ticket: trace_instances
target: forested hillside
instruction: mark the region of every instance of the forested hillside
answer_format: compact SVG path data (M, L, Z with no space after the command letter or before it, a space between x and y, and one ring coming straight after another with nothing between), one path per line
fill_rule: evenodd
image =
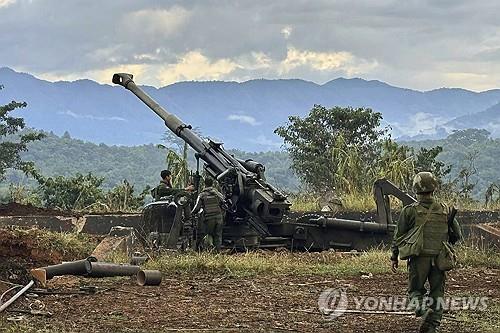
M152 144L129 147L125 146L110 146L103 144L98 145L71 138L68 133L60 137L52 133L46 133L46 137L38 142L30 143L28 151L22 154L24 160L33 161L43 176L54 176L58 175L69 176L78 173L86 173L90 172L98 176L106 177L103 184L105 188L114 187L124 179L129 180L139 192L148 185L152 186L158 183L160 171L166 168L166 151ZM282 152L271 152L251 153L239 151L229 151L242 159L253 159L264 164L267 170L266 175L270 182L283 189L294 190L298 188L298 181L289 168L290 163L287 154ZM26 177L19 172L10 171L4 185L9 182L18 183L27 181ZM190 163L192 168L195 168L194 158L191 153Z
M458 131L441 140L430 140L414 142L404 142L404 144L417 148L422 147L443 146L443 151L438 158L453 167L449 176L449 181L463 181L468 178L467 182L472 186L472 193L476 199L483 199L486 192L489 186L494 184L493 188L500 189L500 170L499 166L500 150L500 139L492 139L489 132L485 130L470 129Z
M391 86L383 82L372 80L338 78L321 85L301 80L252 80L244 82L181 82L160 88L144 86L144 90L154 98L164 107L195 128L200 128L203 134L224 142L229 147L249 151L279 150L281 140L273 133L275 128L285 123L290 115L305 116L316 103L327 107L337 106L368 107L383 114L384 125L391 125L393 137L419 138L444 137L453 129L472 128L485 128L500 136L494 128L499 126L498 112L487 110L500 102L500 90L491 90L478 93L461 89L438 89L424 92ZM97 143L125 145L130 146L158 142L164 129L163 122L132 94L117 86L104 85L88 80L80 80L72 82L48 82L27 74L19 73L7 68L0 68L0 83L6 87L0 95L0 105L15 100L27 102L28 108L14 115L24 117L28 126L62 135L65 131L69 131L73 137ZM142 77L137 73L136 80L140 85ZM459 122L452 119L464 116Z
M129 147L119 146L98 145L71 138L68 133L61 137L46 132L46 137L38 142L30 143L28 152L23 153L24 160L33 161L42 174L46 176L62 175L67 176L73 175L78 172L83 173L91 172L95 175L105 177L103 187L110 188L115 186L125 179L135 185L136 190L140 191L147 185L154 185L159 181L158 172L166 167L166 151L158 148L153 144ZM483 199L487 188L493 183L500 184L500 169L497 164L500 156L500 139L491 139L485 130L465 130L450 135L447 139L412 142L400 142L406 145L417 148L426 147L443 146L443 151L437 159L453 166L448 181L456 180L461 172L470 172L469 181L474 187L472 192L476 198ZM290 160L288 154L284 152L268 152L252 153L240 151L230 151L234 155L244 159L253 159L262 163L266 166L266 174L269 181L282 189L289 191L298 191L300 187L297 178L290 169ZM3 188L10 182L17 183L26 181L26 177L19 172L10 172L7 179L3 183ZM190 161L191 167L195 168L194 159L191 155Z

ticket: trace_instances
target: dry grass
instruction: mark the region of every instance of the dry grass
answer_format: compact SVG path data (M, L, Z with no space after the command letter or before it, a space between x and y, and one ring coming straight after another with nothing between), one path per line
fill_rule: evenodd
M38 229L28 229L11 228L7 229L3 229L4 237L8 237L10 242L17 242L20 244L24 243L29 244L29 247L38 250L42 253L50 253L55 252L59 253L65 258L84 258L90 254L97 244L96 241L86 234L78 234L74 232L56 232Z
M148 268L158 269L168 274L226 274L237 277L246 276L252 276L260 274L283 275L328 275L334 277L360 275L366 273L383 273L388 272L387 262L388 255L385 251L374 250L366 253L350 254L342 254L331 251L318 253L269 252L265 251L234 254L223 254L190 252L184 254L168 253L146 264Z
M390 272L389 251L376 249L370 251L358 253L342 253L330 251L315 253L270 252L265 251L234 254L223 254L190 252L182 254L178 253L167 253L145 264L148 268L160 270L166 274L186 274L190 275L203 274L222 274L236 277L262 275L323 275L333 277L359 276L366 274L381 274ZM463 246L458 248L458 253L462 267L471 268L479 267L500 269L500 253L490 250L480 250Z

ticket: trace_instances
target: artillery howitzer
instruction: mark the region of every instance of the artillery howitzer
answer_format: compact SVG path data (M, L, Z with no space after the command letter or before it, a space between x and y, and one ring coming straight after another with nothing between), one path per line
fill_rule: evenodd
M229 204L226 214L226 223L224 228L223 239L225 246L240 248L265 247L282 247L313 250L333 248L363 249L387 240L393 230L388 195L395 195L407 205L415 200L385 180L380 180L375 183L375 195L377 203L378 221L361 221L341 219L316 215L306 215L296 219L286 218L291 204L283 194L264 179L265 166L252 160L241 160L227 153L221 143L202 139L193 131L191 126L184 123L174 115L168 112L136 85L131 74L119 73L113 75L112 82L124 87L132 92L163 120L169 129L188 144L194 150L197 161L203 160L206 173L218 181L222 192ZM170 228L169 239L174 229L176 234L180 231L178 216ZM147 209L143 215L149 214Z

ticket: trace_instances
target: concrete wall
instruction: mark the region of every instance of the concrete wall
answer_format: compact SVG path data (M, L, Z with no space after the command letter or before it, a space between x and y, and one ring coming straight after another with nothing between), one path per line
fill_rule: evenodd
M40 216L0 216L0 226L8 226L31 227L36 227L41 229L45 229L60 232L68 232L75 231L77 228L79 218L73 217Z
M141 223L141 214L125 214L123 215L87 215L79 217L45 216L0 216L0 227L10 226L29 227L34 227L59 232L72 232L74 231L92 234L108 234L112 227L117 226L139 227Z
M141 224L141 214L128 214L126 215L87 215L83 217L85 221L84 221L81 229L79 230L82 232L92 234L108 234L111 228L115 226L121 226L139 228Z

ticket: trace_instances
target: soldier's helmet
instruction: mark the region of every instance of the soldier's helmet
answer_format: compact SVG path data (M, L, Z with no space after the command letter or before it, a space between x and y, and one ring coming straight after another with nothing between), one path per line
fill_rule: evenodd
M420 172L414 177L413 184L413 188L416 194L422 193L431 192L435 191L438 187L439 183L436 177L430 172Z

